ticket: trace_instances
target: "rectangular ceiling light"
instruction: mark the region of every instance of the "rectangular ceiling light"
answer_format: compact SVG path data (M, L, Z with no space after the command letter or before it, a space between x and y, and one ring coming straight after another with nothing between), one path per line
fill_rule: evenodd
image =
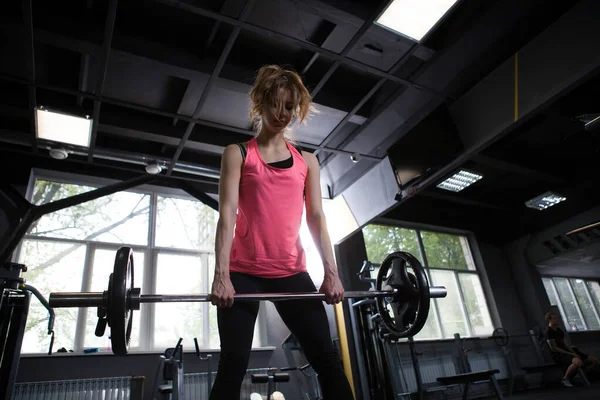
M378 24L398 33L413 39L419 41L424 37L451 8L458 0L394 0L377 20Z
M566 198L558 194L549 191L538 196L525 202L525 206L538 210L543 210L555 205L566 200Z
M89 147L90 143L92 124L92 120L88 118L52 111L42 107L36 107L35 111L36 133L36 138L84 147Z
M465 170L460 170L460 171L444 181L437 185L437 187L443 189L451 191L458 192L462 190L476 182L484 176Z

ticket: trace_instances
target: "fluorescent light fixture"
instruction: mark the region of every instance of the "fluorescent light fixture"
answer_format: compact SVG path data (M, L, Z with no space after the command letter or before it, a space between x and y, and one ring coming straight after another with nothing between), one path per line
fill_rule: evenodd
M578 228L566 233L565 235L569 236L569 235L583 231L589 229L599 226L600 226L600 221Z
M422 39L452 7L458 0L394 0L377 20L378 24L398 33L418 41Z
M92 124L92 120L88 118L52 111L42 107L36 107L35 111L36 133L36 138L41 139L84 147L89 147L90 143Z
M561 202L566 200L566 198L558 194L549 191L536 197L525 202L525 206L538 210L543 210L553 206Z
M437 187L443 189L451 191L458 192L462 190L483 178L484 176L462 169L460 171L444 181L437 185Z
M592 131L600 127L600 115L590 121L586 122L584 126L587 131Z

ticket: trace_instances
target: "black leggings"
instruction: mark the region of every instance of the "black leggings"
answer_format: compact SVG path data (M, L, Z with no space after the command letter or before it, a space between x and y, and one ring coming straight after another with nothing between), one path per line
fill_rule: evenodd
M352 391L343 370L339 356L331 340L329 324L322 300L305 300L274 301L276 309L286 325L296 337L301 345L308 361L318 375L324 400L353 400ZM259 308L259 303L238 301L230 308L219 308L217 312L221 349L220 359L216 379L213 386L210 400L239 400L241 385L249 362L255 322ZM237 294L249 293L304 292L312 292L316 289L308 273L300 273L287 278L269 279L233 272L230 279Z

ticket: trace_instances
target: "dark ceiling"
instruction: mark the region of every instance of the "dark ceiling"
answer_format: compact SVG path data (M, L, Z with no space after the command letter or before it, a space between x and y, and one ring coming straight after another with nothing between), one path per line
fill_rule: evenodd
M316 153L321 164L323 196L337 196L377 164L385 160L390 148L400 146L423 121L447 110L512 55L582 1L560 2L549 0L460 1L420 44L395 34L373 23L390 1L321 0L103 1L96 0L53 2L27 0L4 4L0 19L0 148L1 163L11 167L10 183L23 184L34 167L124 179L144 173L144 162L157 161L166 166L162 174L196 182L202 191L216 194L221 153L228 144L244 141L252 136L247 115L248 92L259 66L271 63L292 66L302 74L320 113L295 133L303 148ZM397 219L457 223L472 228L486 219L485 225L512 234L543 225L535 212L523 208L523 201L543 190L558 188L581 199L549 211L542 218L546 223L594 202L584 178L597 179L593 172L598 137L585 132L573 116L600 111L589 107L597 100L598 79L592 79L579 89L563 94L553 104L507 132L498 140L464 159L464 166L485 173L485 180L457 195L428 186L410 201L402 201L384 216ZM74 152L60 162L48 157L48 144L35 140L32 108L40 106L94 117L91 149ZM508 221L527 225L512 231ZM353 152L362 156L358 164L351 161Z

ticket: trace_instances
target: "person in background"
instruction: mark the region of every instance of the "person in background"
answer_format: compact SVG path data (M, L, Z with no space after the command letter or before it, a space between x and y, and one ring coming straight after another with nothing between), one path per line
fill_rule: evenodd
M567 387L574 387L569 380L578 373L579 368L583 368L585 372L597 371L599 366L598 361L595 357L589 355L570 345L565 339L565 333L559 326L560 318L555 312L549 312L544 316L548 324L545 330L544 334L550 349L553 361L556 363L568 367L562 380L562 384Z

